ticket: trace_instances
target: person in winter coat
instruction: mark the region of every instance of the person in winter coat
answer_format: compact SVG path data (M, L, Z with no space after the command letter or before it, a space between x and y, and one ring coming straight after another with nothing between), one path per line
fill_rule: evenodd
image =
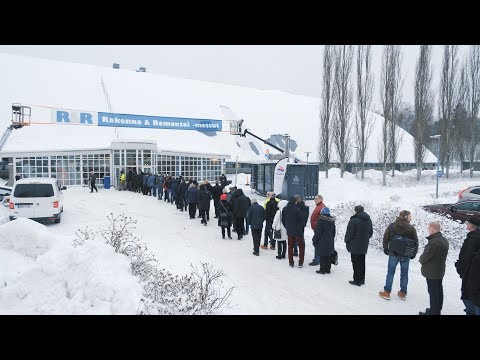
M480 284L478 280L478 274L475 270L479 263L473 263L474 257L477 262L480 249L480 220L470 217L467 223L467 230L469 231L460 251L458 260L455 263L456 270L462 280L461 298L465 305L465 309L466 315L479 315L478 310L479 290Z
M331 216L329 207L325 207L321 210L321 214L317 222L317 225L314 232L313 241L316 251L319 256L320 269L315 272L320 274L330 274L332 258L335 252L334 243L336 231L335 222L335 217Z
M306 225L308 221L309 209L304 203L299 195L296 195L291 198L289 202L282 212L282 221L287 231L288 239L288 246L289 266L293 268L294 267L293 250L294 243L297 242L300 249L299 263L298 264L299 268L303 268L305 250L304 231Z
M220 184L222 188L222 189L226 187L227 183L227 179L225 175L226 174L222 174L220 177Z
M268 201L269 202L271 198L271 192L267 192L266 195L266 197L263 204L264 209L266 209L266 205Z
M212 190L212 196L214 203L215 214L215 218L218 218L219 215L218 208L220 200L220 196L221 196L223 192L218 180L217 180L215 185Z
M232 209L230 203L228 203L226 194L221 194L218 206L218 224L221 228L222 234L222 239L225 239L225 230L227 230L228 239L232 239L231 235L232 215Z
M204 181L206 191L209 195L210 200L209 201L207 205L206 214L206 218L207 222L208 222L210 218L209 213L210 215L210 208L211 200L213 196L213 188L209 182L207 180Z
M176 193L178 189L178 185L179 183L177 179L173 176L171 177L170 190L170 202L173 206L174 203L176 203Z
M171 186L172 186L173 176L167 176L166 181L165 179L165 184L164 188L166 188L167 197L167 201L170 203L172 203Z
M97 193L98 191L98 190L95 183L97 178L93 171L91 171L89 179L90 185L91 190L90 193L93 193L94 188Z
M188 185L186 181L182 178L180 183L178 187L177 195L178 207L182 212L184 211L184 207L186 192L188 188Z
M249 208L250 200L249 198L245 196L242 189L237 189L232 196L232 212L235 219L235 229L238 236L238 240L241 240L244 235L245 230L244 229L244 223L248 208Z
M263 223L265 221L266 213L265 209L259 205L256 199L251 200L252 203L247 212L248 221L251 227L252 232L253 244L253 255L259 256L259 250L262 233Z
M163 188L164 176L161 174L159 174L156 180L156 186L157 196L158 200L162 200L163 196Z
M250 226L247 215L245 218L244 231L244 236L248 235ZM252 204L250 198L247 197L248 201L248 209Z
M273 230L272 226L273 224L273 220L278 209L278 203L276 199L276 194L273 192L271 192L270 195L271 196L265 207L266 211L266 220L264 236L264 244L260 247L263 249L268 249L268 240L270 240L270 249L275 250L275 244L276 242L273 237Z
M387 227L383 239L383 246L385 254L389 256L388 268L384 290L379 292L379 296L389 301L396 268L399 262L401 270L400 277L400 290L397 294L400 299L406 300L408 281L408 277L409 261L416 256L410 258L397 253L393 251L389 251L389 245L390 240L393 235L399 235L414 240L417 245L415 251L415 255L418 248L418 240L417 233L414 227L410 225L411 219L411 213L406 210L402 210L394 223Z
M149 189L148 185L148 181L149 175L148 174L144 174L142 181L143 191L143 195L148 195Z
M430 308L428 308L423 312L419 312L419 315L440 315L443 305L443 289L442 282L445 272L447 253L448 255L449 244L447 240L440 232L440 222L433 221L429 223L428 228L429 236L427 237L428 241L423 253L419 259L420 264L422 265L421 270L422 275L426 278L428 291L430 300Z
M132 185L132 173L133 175L132 169L129 169L126 175L127 190L130 191L132 191L133 186Z
M272 225L273 230L280 230L280 238L276 238L277 246L277 254L276 259L285 259L285 257L287 246L287 231L285 227L282 222L282 211L288 202L282 199L278 204L278 210L275 214Z
M190 219L195 219L196 208L197 204L197 196L198 190L197 190L195 185L193 184L192 183L186 193L186 198L188 205L189 209L189 213Z
M150 174L148 178L148 182L149 194L151 196L156 196L155 178L156 177L152 174Z
M122 169L120 176L120 188L119 190L121 191L126 189L126 176L123 170Z
M353 281L349 281L350 284L358 286L364 285L365 281L365 256L368 250L369 241L373 234L373 229L372 222L368 214L364 211L364 207L358 204L354 209L355 214L350 219L347 228L344 241L345 241L347 250L351 255L351 259L353 270Z
M206 226L207 225L206 214L211 199L210 194L207 190L205 185L204 184L200 185L199 190L197 194L197 202L201 217L201 223L205 225Z
M321 210L326 206L323 202L323 197L320 195L316 195L314 199L316 206L311 215L310 220L312 230L315 231L318 219L319 219ZM319 256L316 250L316 247L314 246L315 251L314 252L314 258L311 263L308 264L311 266L315 266L319 265Z
M140 170L137 176L137 189L138 193L143 192L143 183L144 173Z

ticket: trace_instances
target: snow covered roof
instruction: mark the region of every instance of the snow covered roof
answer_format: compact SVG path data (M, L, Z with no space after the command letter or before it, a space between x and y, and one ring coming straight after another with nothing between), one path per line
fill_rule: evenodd
M155 74L34 58L0 53L0 118L5 127L9 125L12 103L47 106L62 109L109 112L104 87L107 92L112 112L117 113L226 120L220 106L227 106L240 118L245 119L244 128L248 128L257 135L266 139L272 135L288 133L298 146L293 153L303 160L306 151L313 152L312 161L316 158L319 120L319 98L291 94L274 90L265 90L179 78ZM241 162L264 160L267 148L273 155L279 152L254 138L234 136L229 134L228 122L223 121L223 132L213 132L128 128L118 128L118 135L113 128L66 125L34 125L13 131L2 149L2 154L27 151L59 151L75 149L94 149L109 148L113 139L140 139L156 141L159 149L193 153L228 154L234 159L238 156ZM400 130L404 135L398 158L398 162L413 162L413 139L406 131ZM376 121L367 156L367 162L378 162L375 136L380 134L380 116L374 114ZM50 109L32 106L32 122L50 122ZM427 162L436 160L432 153L427 152Z

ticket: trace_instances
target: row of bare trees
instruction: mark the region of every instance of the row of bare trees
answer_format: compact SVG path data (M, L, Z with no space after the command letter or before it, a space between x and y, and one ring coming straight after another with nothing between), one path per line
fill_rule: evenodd
M371 109L375 85L372 69L371 45L354 46L350 45L336 46L326 44L323 55L323 71L320 113L320 141L318 149L318 159L326 166L326 174L328 178L328 166L332 157L332 149L336 152L342 178L345 170L345 165L349 160L355 147L355 161L360 167L362 180L364 178L365 160L373 124ZM445 45L444 50L439 90L438 121L441 138L440 159L448 177L452 160L464 162L467 157L471 164L470 176L473 177L473 164L476 159L477 140L479 136L478 116L480 101L480 45L472 45L463 64L459 70L458 45ZM380 90L383 120L377 151L378 160L383 166L383 182L385 186L387 169L391 168L393 177L402 138L399 123L402 116L402 101L403 81L401 71L402 54L400 45L386 45L383 50L380 83ZM417 169L417 180L421 179L421 173L434 122L434 93L432 86L433 68L431 64L432 46L422 44L416 65L414 91L415 98L412 112L414 117L411 131L414 138L414 157ZM350 121L354 111L354 122ZM356 66L353 65L356 52Z

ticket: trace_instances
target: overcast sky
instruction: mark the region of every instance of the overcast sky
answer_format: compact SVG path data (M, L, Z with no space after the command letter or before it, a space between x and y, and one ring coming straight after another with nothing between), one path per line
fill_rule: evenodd
M114 62L119 63L122 69L137 69L141 66L147 67L147 72L164 74L172 76L266 89L276 89L302 95L320 96L321 63L322 45L254 45L250 46L238 45L127 45L123 46L105 45L20 45L0 45L0 52L12 53L51 59L111 67ZM403 100L412 104L414 97L413 88L415 65L419 50L419 45L403 45L402 49L403 59L402 63L404 79ZM373 46L373 65L375 80L375 96L374 107L380 108L379 86L382 46ZM438 89L439 71L441 64L442 46L433 46L432 61L434 68L434 90ZM460 52L462 56L465 50L461 47Z

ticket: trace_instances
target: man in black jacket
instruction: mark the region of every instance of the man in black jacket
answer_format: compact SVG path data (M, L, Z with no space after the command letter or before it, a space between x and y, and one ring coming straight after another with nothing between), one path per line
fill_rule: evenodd
M304 203L299 195L296 195L291 198L289 202L282 212L282 222L287 230L288 242L288 248L289 266L293 268L294 267L293 250L294 243L297 242L300 249L299 253L299 268L303 268L305 250L304 231L306 225L308 221L309 213L309 208Z
M440 231L440 223L435 221L431 221L428 226L429 236L427 237L428 241L427 245L425 246L423 254L420 256L419 261L422 265L421 270L422 275L426 278L428 291L430 299L430 308L427 308L425 312L419 312L420 315L440 315L443 305L443 289L442 282L445 272L445 268L449 245L448 241L444 238Z
M222 189L226 187L227 183L227 179L225 175L226 174L222 174L220 177L220 181Z
M373 229L372 222L368 214L364 212L364 206L358 205L354 207L355 214L350 219L346 231L345 240L347 251L351 253L351 259L353 270L353 281L349 281L350 284L360 286L365 283L365 256L367 253L369 244L369 240L373 234Z
M219 215L218 208L220 200L220 196L222 195L222 187L220 186L218 181L217 180L215 186L213 186L212 191L212 195L214 202L215 214L215 218L218 218Z
M478 282L478 272L476 274L475 268L478 264L472 260L475 258L478 262L478 255L480 251L480 220L472 217L467 221L467 229L469 232L461 248L458 259L455 264L457 272L462 280L462 293L461 298L464 302L466 315L478 315L475 302L474 301L476 297L479 301L479 295L480 287L479 283L474 283L475 274ZM472 264L475 265L472 272Z
M384 253L389 256L386 280L384 290L379 292L379 296L389 301L396 268L399 262L401 270L400 277L400 290L397 294L401 300L406 300L408 280L409 261L415 257L415 254L410 258L389 250L389 244L393 235L398 235L415 241L416 245L414 252L416 254L418 247L418 239L416 229L410 224L411 220L411 213L406 210L402 210L394 223L389 225L384 233L383 242Z
M252 204L247 211L247 215L248 221L251 227L254 248L253 255L259 256L259 250L262 233L263 223L265 219L265 209L257 203L257 199L252 199Z
M270 238L270 249L275 250L275 241L272 234L273 230L272 228L273 220L278 209L278 203L276 199L276 195L273 191L270 195L270 198L265 207L266 213L266 222L264 236L264 241L262 249L268 249L268 241Z
M235 219L235 229L238 236L238 240L241 240L244 235L245 230L244 227L245 216L250 205L250 199L245 196L242 189L236 189L232 196L232 212Z

